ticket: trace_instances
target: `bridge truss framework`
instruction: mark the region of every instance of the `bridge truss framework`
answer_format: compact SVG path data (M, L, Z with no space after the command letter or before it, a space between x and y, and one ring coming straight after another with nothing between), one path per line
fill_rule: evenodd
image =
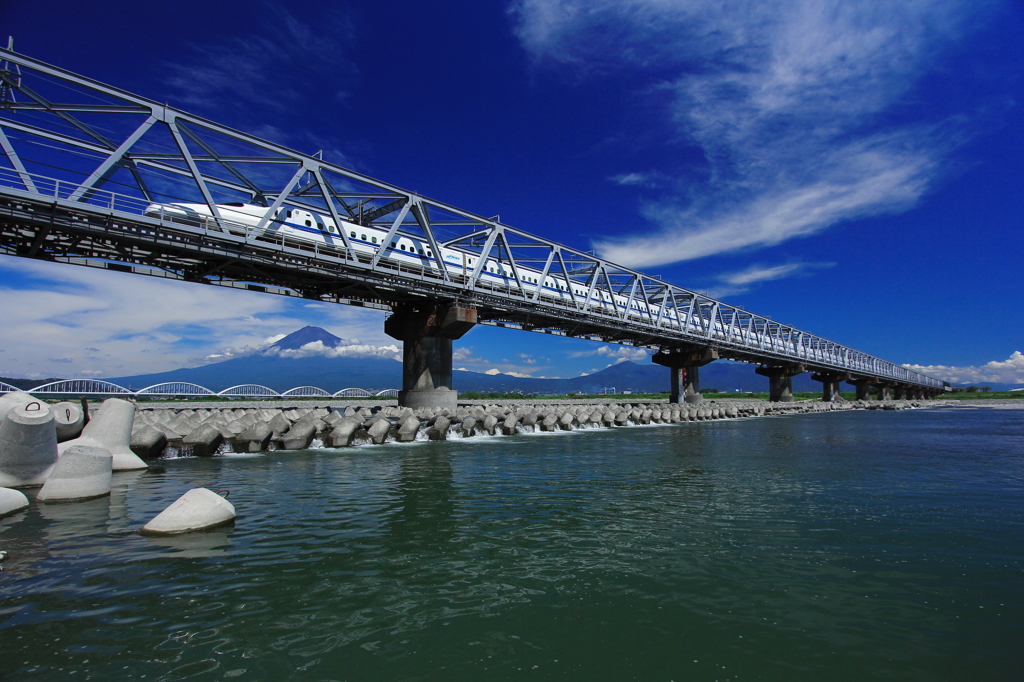
M773 367L796 368L883 385L899 385L929 392L943 391L943 382L910 369L561 244L438 201L7 50L0 50L0 156L8 165L0 168L0 253L386 310L432 302L474 309L479 323L659 349L664 353L713 348L716 357ZM331 246L276 233L269 216L285 205L362 226L372 225L388 232L374 254L356 252L345 229ZM398 235L420 240L436 255L444 245L472 255L476 264L458 273L389 260L389 243ZM149 204L206 203L212 218L182 223L174 215L143 215ZM523 267L567 281L585 297L569 291L531 291L524 284ZM267 213L255 228L232 219L231 201L266 205ZM504 264L512 275L496 282L481 276L489 258Z

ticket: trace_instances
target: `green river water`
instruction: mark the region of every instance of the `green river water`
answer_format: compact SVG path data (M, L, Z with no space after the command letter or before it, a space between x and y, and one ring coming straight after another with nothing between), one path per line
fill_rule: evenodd
M1024 410L938 408L896 412L847 412L356 448L165 460L147 472L117 474L111 498L61 505L34 504L28 511L0 520L0 549L10 552L0 577L0 678L13 680L208 679L265 680L1020 680L1024 679ZM137 529L185 491L197 486L228 489L239 516L233 528L162 539L140 536Z

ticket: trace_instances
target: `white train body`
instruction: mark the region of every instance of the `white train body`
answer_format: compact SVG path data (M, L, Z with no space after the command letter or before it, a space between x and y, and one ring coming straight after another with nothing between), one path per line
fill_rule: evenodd
M421 239L396 233L382 257L391 261L437 270L444 266L451 274L472 275L480 260L477 254L455 248L441 247L438 260L431 246ZM345 247L338 228L332 217L289 206L282 206L267 222L263 234L278 235L341 248ZM550 274L541 283L542 272L529 267L517 266L524 290L532 295L540 287L542 297L586 302L590 287ZM204 224L213 220L208 205L191 203L149 204L144 215L192 224ZM590 304L621 314L622 309L629 307L629 317L640 320L660 316L659 306L652 304L649 311L644 301L594 290ZM387 230L342 221L340 228L346 231L351 246L358 253L371 256L376 253L387 234ZM230 229L231 224L252 228L257 227L268 211L268 207L241 203L217 204L218 210ZM496 288L518 290L520 286L510 265L489 258L480 273L480 280ZM666 308L663 317L673 326L679 322L675 308ZM716 320L714 335L724 339L724 331Z

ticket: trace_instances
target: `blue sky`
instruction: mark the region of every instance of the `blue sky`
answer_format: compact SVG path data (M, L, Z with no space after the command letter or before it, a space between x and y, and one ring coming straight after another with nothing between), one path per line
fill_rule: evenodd
M1024 9L1015 1L680 2L669 0L518 0L506 2L101 3L8 0L0 6L0 26L25 54L288 145L420 193L602 255L895 362L914 364L950 380L1024 382L1024 235L1024 83ZM0 376L112 376L171 369L246 352L304 324L317 324L377 355L393 353L381 313L0 257L0 293L5 323L0 330ZM456 367L568 377L626 359L646 361L642 350L480 327L457 343Z

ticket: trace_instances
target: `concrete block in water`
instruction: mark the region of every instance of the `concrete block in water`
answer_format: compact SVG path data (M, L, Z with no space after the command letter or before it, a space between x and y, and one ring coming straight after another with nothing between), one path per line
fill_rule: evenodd
M428 436L431 440L440 441L446 440L449 427L451 422L448 417L441 415L436 417L433 424L428 431Z
M476 421L475 417L467 416L463 418L460 426L460 430L465 437L469 437L475 435Z
M134 453L143 459L155 459L161 456L168 443L168 439L162 431L152 426L143 426L142 428L134 430L131 437L130 447Z
M267 449L270 441L273 436L273 432L269 425L264 423L258 423L251 426L239 434L234 440L235 444L240 450L248 452L261 452Z
M503 422L501 426L501 431L506 435L511 435L516 433L519 418L514 413L510 413Z
M234 520L236 515L233 505L215 492L205 488L196 488L188 491L143 527L142 534L173 534L207 529L227 524Z
M91 499L109 495L111 490L113 458L110 451L100 448L77 445L69 448L64 451L42 488L36 496L37 500L49 502Z
M279 413L270 420L268 424L272 430L275 437L279 436L288 431L291 427L291 422L286 417Z
M26 404L16 406L8 410L0 423L0 486L15 488L42 485L58 459L58 447L52 412L40 401L34 400Z
M298 421L284 434L280 437L281 447L285 450L300 450L308 447L317 434L317 428L312 422L306 421Z
M367 432L373 443L378 445L384 443L391 427L390 421L382 417L373 421L366 429Z
M362 420L353 416L346 416L337 422L329 437L329 444L333 447L346 447L350 445L356 432L362 427Z
M214 455L224 440L223 436L219 430L212 426L204 424L194 429L184 437L182 441L183 445L190 446L194 455L206 457Z
M84 427L84 413L80 404L69 402L60 402L51 406L50 409L54 416L54 421L58 442L62 442L76 438L80 435Z
M398 428L398 442L411 442L415 440L420 427L420 422L418 418L412 415L410 415L402 419Z
M0 488L0 517L8 515L19 511L29 506L29 500L22 492L9 488Z
M483 420L483 427L486 432L490 435L495 435L495 429L498 423L497 418L493 415L487 415Z
M132 451L130 446L132 430L136 409L133 403L119 399L112 398L105 400L82 431L80 437L60 443L58 449L61 454L74 445L100 448L108 450L113 457L113 469L116 471L148 468L147 464Z
M573 426L576 421L576 416L572 412L568 411L558 417L557 424L563 430L572 430Z

